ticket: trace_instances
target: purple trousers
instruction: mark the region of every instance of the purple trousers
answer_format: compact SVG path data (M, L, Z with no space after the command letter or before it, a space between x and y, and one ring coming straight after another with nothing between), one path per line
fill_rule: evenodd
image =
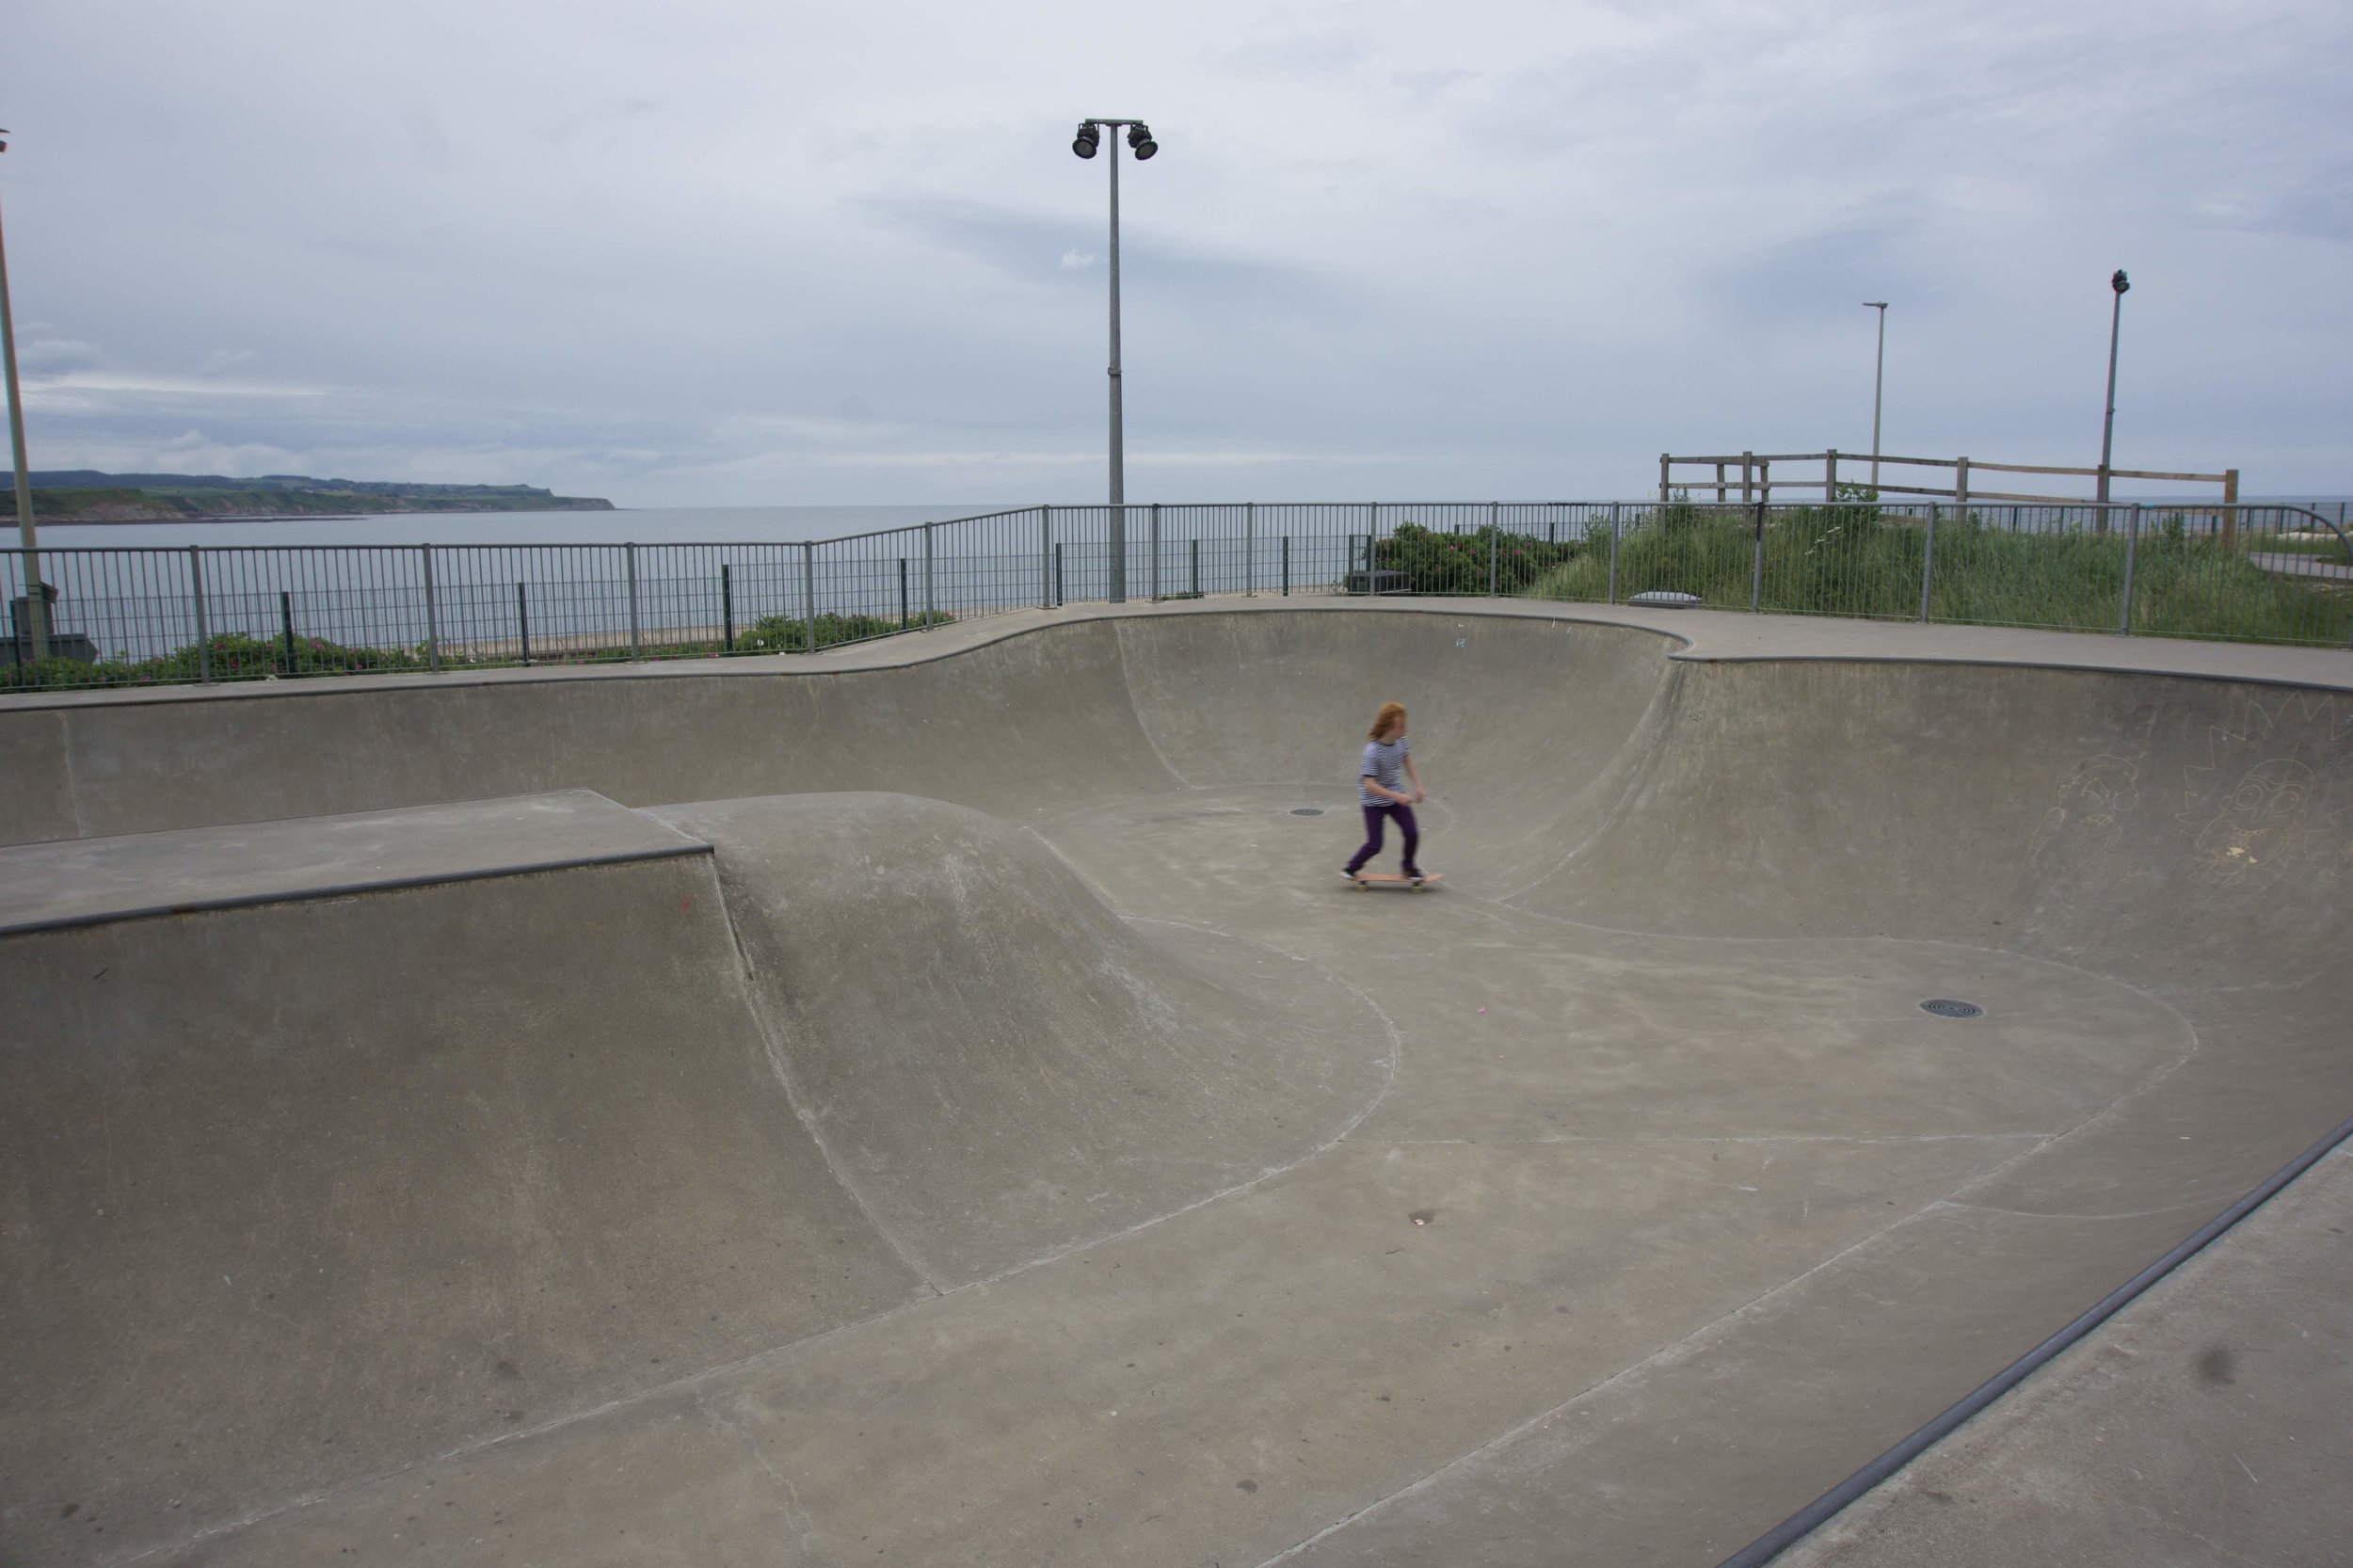
M1367 840L1350 862L1347 871L1354 874L1383 850L1385 821L1394 817L1402 837L1402 865L1406 875L1416 874L1418 831L1412 807L1403 804L1364 805L1363 810L1367 830Z

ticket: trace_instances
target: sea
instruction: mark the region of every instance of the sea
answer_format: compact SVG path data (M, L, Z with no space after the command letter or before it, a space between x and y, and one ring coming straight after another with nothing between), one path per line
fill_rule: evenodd
M483 513L420 513L296 519L208 520L40 526L40 542L47 548L351 545L710 544L821 540L993 513L1006 508L984 505L865 505L622 507L615 510ZM2353 495L2250 495L2245 504L2310 506L2345 526L2353 526ZM2146 498L2153 504L2184 504L2177 496ZM0 510L0 536L10 536L4 510ZM0 548L15 542L12 536L0 536Z
M216 520L40 525L40 543L47 548L317 546L322 545L475 545L792 542L829 538L984 514L998 509L984 505L789 505L785 506L664 507L487 513L422 513L291 519ZM0 533L9 533L5 513L0 511Z

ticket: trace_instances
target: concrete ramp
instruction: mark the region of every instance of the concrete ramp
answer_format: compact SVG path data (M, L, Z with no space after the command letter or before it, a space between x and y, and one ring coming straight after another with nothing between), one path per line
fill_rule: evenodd
M950 1288L1193 1205L1297 1161L1340 1136L1369 1110L1394 1070L1395 1033L1362 994L1282 950L1179 922L1124 922L1036 835L970 809L897 794L819 795L660 808L652 815L713 844L758 1000L808 1122L872 1214L930 1283Z
M0 1208L8 1257L0 1324L0 1560L12 1563L120 1561L388 1470L514 1434L903 1302L922 1289L835 1180L787 1103L748 1008L707 846L595 796L572 795L0 852L18 932L0 938Z

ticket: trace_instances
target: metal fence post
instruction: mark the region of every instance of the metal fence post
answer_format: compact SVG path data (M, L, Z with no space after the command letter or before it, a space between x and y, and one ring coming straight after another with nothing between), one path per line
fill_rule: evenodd
M287 675L291 678L295 673L296 655L295 637L290 591L281 590L280 594L281 616L281 629L286 660Z
M1753 551L1752 614L1761 611L1761 592L1763 559L1763 530L1767 504L1760 500L1755 503L1754 517L1754 542Z
M1918 620L1925 625L1930 620L1931 597L1933 581L1934 552L1939 508L1931 501L1929 504L1924 552L1923 576Z
M1660 459L1659 489L1658 500L1662 506L1670 502L1670 455L1662 453Z
M1125 603L1127 596L1126 509L1124 504L1113 504L1107 508L1107 566L1108 569L1107 597L1110 603Z
M1056 608L1064 604L1064 551L1062 542L1056 542L1053 547L1052 565L1053 578L1052 588L1053 603Z
M1244 557L1245 597L1255 597L1255 502L1245 503L1245 549Z
M1052 539L1051 508L1048 505L1040 505L1038 509L1041 528L1040 587L1041 609L1050 609L1054 602L1052 576L1056 556L1055 545Z
M935 523L923 523L923 570L924 631L930 630L934 622L936 602L935 552Z
M1490 598L1497 596L1500 540L1500 502L1490 502L1490 542L1487 593Z
M2135 503L2128 515L2128 528L2119 630L2120 635L2130 635L2137 549L2144 505Z
M519 636L521 664L528 666L531 663L526 584L519 581L516 584L518 614Z
M906 557L899 557L898 562L898 582L901 615L901 630L905 632L911 625L911 620L908 581L908 565Z
M732 653L735 648L730 564L722 562L720 568L720 581L723 618L723 647L725 651Z
M438 599L433 547L427 544L421 547L427 632L426 645L429 671L438 674L442 669L438 621Z
M1202 597L1200 568L1200 541L1197 536L1189 540L1190 577L1190 591L1193 598L1198 599Z
M817 613L814 600L814 587L813 566L814 541L805 541L803 550L804 561L804 602L806 617L805 643L807 652L814 653L818 647Z
M1609 515L1609 585L1608 602L1614 604L1617 600L1619 568L1619 551L1621 528L1620 515L1621 509L1620 504L1611 504Z
M200 682L208 685L212 680L209 630L201 566L201 547L188 546L193 606L198 644Z
M1281 536L1280 557L1280 582L1281 597L1289 597L1291 585L1291 540L1289 536Z
M633 541L624 545L631 636L631 655L632 662L642 662L642 644L636 552Z
M1150 560L1148 575L1149 599L1156 602L1161 599L1160 564L1161 546L1160 517L1160 503L1152 503L1149 508L1149 534Z

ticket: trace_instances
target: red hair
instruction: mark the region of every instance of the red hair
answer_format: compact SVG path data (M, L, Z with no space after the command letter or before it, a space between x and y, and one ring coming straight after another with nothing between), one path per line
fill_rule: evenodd
M1404 730L1407 710L1403 704L1394 701L1383 703L1378 711L1374 724L1369 734L1369 741L1381 742L1385 736Z

